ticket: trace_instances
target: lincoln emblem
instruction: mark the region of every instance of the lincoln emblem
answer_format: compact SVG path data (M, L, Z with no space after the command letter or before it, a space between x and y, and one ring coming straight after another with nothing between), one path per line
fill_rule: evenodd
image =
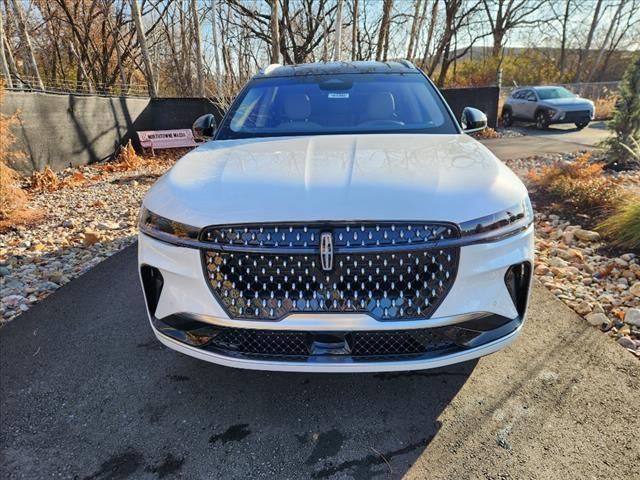
M328 271L332 270L333 266L333 240L332 233L328 232L322 232L320 239L320 251L321 265L323 270Z

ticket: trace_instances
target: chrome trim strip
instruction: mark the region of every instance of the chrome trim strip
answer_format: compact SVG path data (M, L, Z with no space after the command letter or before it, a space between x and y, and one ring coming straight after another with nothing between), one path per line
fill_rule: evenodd
M427 359L419 359L400 361L377 362L339 363L282 362L261 360L238 359L203 350L183 344L159 332L152 326L153 331L157 339L166 346L181 353L209 362L229 367L257 370L340 373L399 371L417 370L435 368L466 361L493 353L509 345L518 337L523 325L522 323L516 330L506 336L483 345L458 352Z
M366 314L328 313L297 313L289 315L279 320L251 320L223 318L199 314L185 313L179 313L173 314L186 317L193 320L218 326L227 327L263 330L284 330L335 331L401 330L431 328L451 325L476 319L494 315L488 312L473 312L464 314L436 318L393 321L379 321Z
M467 246L482 243L497 242L518 234L530 228L533 222L529 223L509 231L508 226L498 230L463 237L455 239L439 240L421 243L397 245L354 247L334 247L334 253L353 254L421 250ZM201 249L214 251L271 254L316 254L320 251L316 248L259 247L250 247L218 244L196 240L179 239L171 235L159 232L150 233L141 229L141 233L156 239L179 247Z

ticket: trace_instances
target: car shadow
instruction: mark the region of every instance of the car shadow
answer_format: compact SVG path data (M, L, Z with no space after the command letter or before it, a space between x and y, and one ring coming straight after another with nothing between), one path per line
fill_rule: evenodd
M545 130L538 129L534 124L530 124L517 122L509 128L522 133L525 135L536 136L572 134L586 129L579 129L572 124L565 124L551 125ZM605 121L596 121L589 123L587 129L591 129L606 130L607 128Z
M263 456L265 447L285 453L295 470L283 471L283 477L324 478L342 477L367 479L380 475L400 479L428 447L441 428L440 415L464 385L474 370L477 361L431 370L367 374L318 374L247 371L225 368L180 356L174 357L173 351L166 381L156 393L180 410L172 412L179 417L209 410L211 398L216 398L216 404L233 405L232 419L218 418L211 427L209 441L212 455L220 455L222 463L225 449L230 442L240 442L244 450ZM191 392L189 404L173 402L176 383L183 389Z

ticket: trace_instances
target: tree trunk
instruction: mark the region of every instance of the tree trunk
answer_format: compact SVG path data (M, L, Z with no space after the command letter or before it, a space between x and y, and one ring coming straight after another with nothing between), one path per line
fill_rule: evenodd
M212 45L214 56L215 68L216 84L219 91L222 85L220 62L218 39L217 24L216 16L218 9L217 1L213 0L211 5L212 19Z
M352 23L352 43L351 58L353 62L357 60L358 28L358 0L353 0Z
M274 64L280 63L280 38L279 23L278 0L271 0L271 15L270 19L271 39L271 63Z
M19 74L10 46L5 34L0 40L3 44L5 49L6 55L7 60L10 72L15 79L15 87L22 87L23 83L20 78Z
M587 60L594 33L600 20L599 15L602 4L602 0L598 0L596 4L595 10L590 29L587 38L585 48L580 50L579 54L578 63L576 69L576 73L574 81L576 83L580 83L582 75L582 69L583 63Z
M620 0L620 2L612 20L610 23L600 49L599 50L598 55L592 67L587 81L590 82L597 70L602 60L606 47L610 40L614 31L614 26L616 31L620 21L621 12L625 4L625 0Z
M156 98L157 94L156 83L147 45L145 33L142 23L141 15L138 4L138 0L131 0L131 4L132 14L135 26L137 37L144 63L147 83L148 84L149 94L152 98Z
M343 4L343 0L337 0L337 5L335 25L335 40L333 60L336 61L340 61L341 57L342 31L342 20Z
M380 61L382 60L385 48L385 45L388 45L387 41L392 7L393 7L393 0L384 0L383 7L383 14L380 27L378 38L378 42L376 52L376 61Z
M12 0L13 9L16 17L20 34L25 50L26 50L27 62L30 66L31 74L34 78L36 86L40 90L44 90L44 86L38 70L38 68L33 51L31 40L26 25L24 15L21 4L21 0Z
M202 49L202 42L200 28L200 24L197 7L197 0L191 0L191 12L196 51L196 61L198 88L197 95L201 97L205 97L204 71Z
M439 0L433 0L433 6L432 6L430 22L427 37L425 48L422 61L422 67L424 70L428 70L427 63L429 56L432 41L436 23L437 21ZM429 70L427 74L432 75L432 70Z
M94 91L93 85L89 76L85 68L84 63L82 59L77 52L74 46L72 41L69 41L70 50L76 58L78 62L78 66L84 80L86 81L88 90L92 94Z
M414 53L414 46L415 46L418 29L420 22L420 14L421 0L415 0L414 11L411 30L409 38L409 42L407 52L407 58L410 62L412 60Z
M561 80L564 80L564 76L566 65L566 44L567 28L569 17L569 13L571 0L566 0L565 11L563 17L562 28L562 32L560 52L559 67Z
M3 43L4 36L3 21L2 14L0 11L0 61L2 64L2 72L5 79L6 85L8 88L12 88L13 86L11 75L9 67L5 53L4 42Z

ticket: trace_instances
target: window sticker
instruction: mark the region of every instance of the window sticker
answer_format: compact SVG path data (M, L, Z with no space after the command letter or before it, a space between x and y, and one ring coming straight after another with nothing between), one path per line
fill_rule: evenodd
M348 99L349 97L349 93L329 93L328 96L328 98L333 99Z

